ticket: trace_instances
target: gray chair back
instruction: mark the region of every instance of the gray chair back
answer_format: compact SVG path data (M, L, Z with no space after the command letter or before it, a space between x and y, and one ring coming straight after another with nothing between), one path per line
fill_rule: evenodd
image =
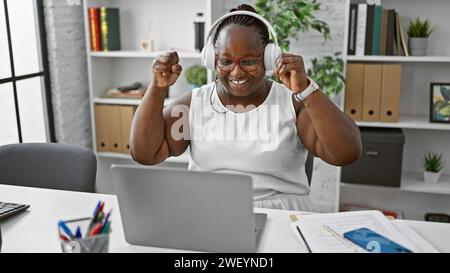
M84 147L66 144L48 143L23 143L19 144L12 144L0 146L0 184L35 187L52 189L76 191L91 192L95 192L95 184L97 165L96 157L92 151Z

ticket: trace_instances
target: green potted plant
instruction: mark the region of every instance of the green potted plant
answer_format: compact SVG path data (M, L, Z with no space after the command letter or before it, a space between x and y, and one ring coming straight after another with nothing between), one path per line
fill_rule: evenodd
M312 59L312 67L307 71L308 75L312 78L318 83L321 88L321 90L331 98L335 98L342 90L344 85L345 80L343 74L344 63L342 59L338 57L340 54L340 52L336 52L333 56L325 56Z
M188 68L185 72L185 76L188 83L192 88L196 88L201 86L207 83L207 72L206 67L205 67L201 65L193 65Z
M270 22L277 34L277 39L282 50L286 52L289 51L290 38L295 36L299 31L304 32L313 29L322 34L325 40L330 40L330 30L327 23L316 18L313 12L320 10L321 4L316 0L292 0L288 1L272 0L257 0L256 3L255 8L258 13Z
M442 170L444 166L442 162L442 154L437 153L433 152L427 152L424 156L423 162L424 166L424 179L426 183L435 183L438 181L441 174L441 170Z
M427 50L428 38L433 31L430 21L428 19L423 21L417 18L413 21L409 22L408 32L409 40L409 46L410 52L412 56L422 56L426 55Z

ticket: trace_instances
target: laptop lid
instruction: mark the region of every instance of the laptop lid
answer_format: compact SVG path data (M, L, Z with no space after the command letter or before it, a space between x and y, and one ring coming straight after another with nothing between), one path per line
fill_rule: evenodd
M224 174L190 171L182 169L141 166L113 165L111 168L114 180L114 190L117 195L125 234L126 241L131 244L170 248L217 252L256 252L255 216L253 212L252 191L252 182L250 176L231 174Z

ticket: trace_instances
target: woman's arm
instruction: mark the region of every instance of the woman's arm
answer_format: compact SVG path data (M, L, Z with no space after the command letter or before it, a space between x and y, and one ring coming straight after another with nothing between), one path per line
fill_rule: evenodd
M153 64L153 80L137 109L133 119L131 131L130 144L130 148L131 154L134 160L142 164L150 165L159 163L172 155L180 155L186 150L189 144L189 140L185 138L179 139L173 136L171 130L174 123L179 119L183 119L183 124L188 124L188 114L185 110L181 117L176 116L172 117L171 113L174 108L179 107L185 109L189 107L190 103L190 92L178 98L170 105L164 109L164 101L169 87L175 83L182 70L181 66L178 64L179 60L176 52L172 52L157 57ZM181 128L188 131L188 126Z
M327 162L334 165L346 165L351 163L358 159L361 153L362 147L359 129L353 121L340 110L319 90L308 96L301 104L295 101L296 107L299 111L296 125L299 136L307 149L315 155ZM277 60L277 68L275 73L287 87L295 93L303 91L307 87L308 82L304 67L303 61L301 56L289 54L282 54Z
M340 110L319 90L318 90L305 99L297 118L297 130L302 141L308 150L330 164L340 166L349 164L355 161L359 158L362 148L359 130L355 123Z

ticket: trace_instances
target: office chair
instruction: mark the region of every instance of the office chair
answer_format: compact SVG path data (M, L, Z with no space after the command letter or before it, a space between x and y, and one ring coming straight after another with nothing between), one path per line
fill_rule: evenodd
M309 186L311 186L312 175L313 171L314 157L312 153L308 152L307 158L305 164L305 171L308 181Z
M97 161L95 156L92 151L84 147L66 144L46 143L23 143L19 144L12 144L0 146L0 184L35 187L64 190L90 192L94 192L96 175Z

